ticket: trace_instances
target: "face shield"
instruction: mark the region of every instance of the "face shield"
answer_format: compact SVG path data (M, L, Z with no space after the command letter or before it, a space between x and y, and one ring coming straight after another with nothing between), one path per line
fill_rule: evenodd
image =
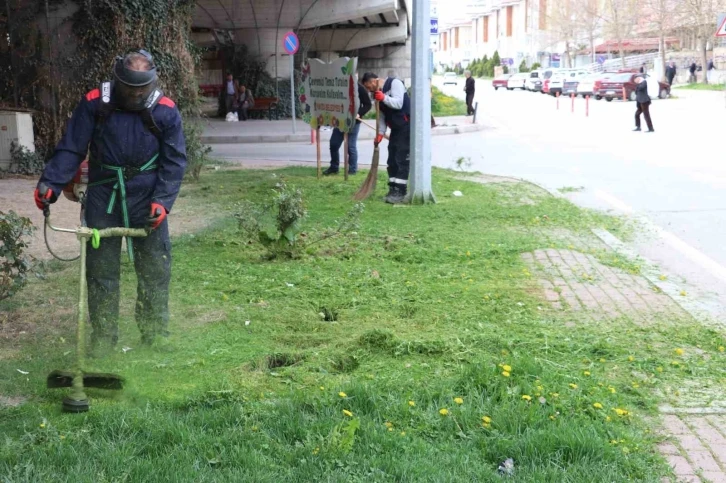
M116 102L121 109L132 111L139 111L144 109L148 98L153 93L157 86L157 74L156 67L151 56L148 52L142 50L136 53L129 54L123 58L119 57L117 58L114 70L114 74L116 81L114 85ZM134 56L142 56L146 58L150 66L150 70L134 70Z

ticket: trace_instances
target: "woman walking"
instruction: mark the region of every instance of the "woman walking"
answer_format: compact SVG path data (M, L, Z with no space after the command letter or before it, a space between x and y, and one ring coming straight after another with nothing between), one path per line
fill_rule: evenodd
M641 113L644 115L646 123L648 127L648 133L654 132L649 110L651 103L647 88L647 82L644 78L639 76L635 79L636 87L635 91L636 93L637 109L635 115L635 121L636 127L633 131L641 131L641 123L640 119Z

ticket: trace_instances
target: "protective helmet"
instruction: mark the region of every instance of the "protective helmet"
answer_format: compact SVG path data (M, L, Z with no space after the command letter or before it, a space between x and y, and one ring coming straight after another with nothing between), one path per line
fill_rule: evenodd
M116 80L114 84L115 95L114 97L116 102L121 109L132 111L139 111L144 109L149 98L156 89L157 85L157 69L150 53L144 50L141 50L127 54L123 57L117 57L114 69L114 76ZM135 63L139 60L139 56L143 56L149 62L150 70L136 70L133 68Z

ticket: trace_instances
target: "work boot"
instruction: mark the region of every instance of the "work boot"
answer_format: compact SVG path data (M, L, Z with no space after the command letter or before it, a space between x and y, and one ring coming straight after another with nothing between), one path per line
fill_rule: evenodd
M325 176L336 175L340 172L339 171L338 169L334 169L331 167L328 168L328 169L323 172L324 177Z
M406 186L402 185L394 184L390 195L386 197L385 202L391 204L402 204L406 195Z
M632 130L635 132L641 131L641 128L640 127L636 127L636 128Z
M389 189L387 193L384 197L384 201L388 199L392 194L394 190L395 184L391 182L388 183Z

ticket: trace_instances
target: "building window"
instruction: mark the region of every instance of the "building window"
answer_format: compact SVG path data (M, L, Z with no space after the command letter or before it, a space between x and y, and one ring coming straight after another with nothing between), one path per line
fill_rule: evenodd
M506 36L508 37L512 37L513 29L513 6L508 6L507 9L507 15Z
M547 30L547 24L546 20L547 16L547 0L539 0L539 30Z
M489 40L489 16L487 16L483 18L483 40L486 44Z

